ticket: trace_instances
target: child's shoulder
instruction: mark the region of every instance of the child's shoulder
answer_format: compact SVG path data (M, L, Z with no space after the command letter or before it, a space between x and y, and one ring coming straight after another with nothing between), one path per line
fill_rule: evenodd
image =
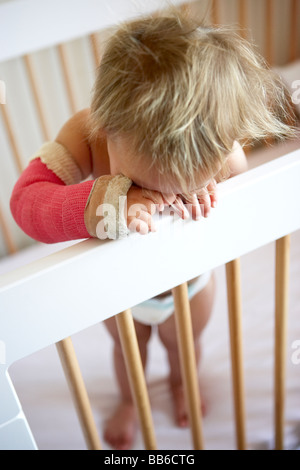
M81 140L88 140L89 129L89 125L90 109L86 108L76 113L70 118L66 122L62 127L60 131L60 134L64 133L66 135L72 136L76 141Z
M90 175L92 171L92 162L88 136L89 134L89 123L90 109L86 108L73 115L61 128L55 140L63 145L70 152L82 171L84 178Z

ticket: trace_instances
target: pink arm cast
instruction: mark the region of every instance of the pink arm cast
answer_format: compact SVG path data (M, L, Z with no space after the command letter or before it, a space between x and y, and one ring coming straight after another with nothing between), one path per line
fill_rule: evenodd
M10 202L11 211L15 220L25 233L37 240L46 243L52 243L85 238L90 238L91 236L87 231L84 221L84 212L87 201L93 185L94 181L87 181L79 184L67 185L38 158L31 161L18 180L13 190Z

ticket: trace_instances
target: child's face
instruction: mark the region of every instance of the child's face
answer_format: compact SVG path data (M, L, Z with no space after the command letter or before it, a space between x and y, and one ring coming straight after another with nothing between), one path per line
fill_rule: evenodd
M175 194L182 194L182 190L178 185L178 183L166 179L157 171L153 165L151 168L146 158L137 158L131 150L127 139L121 136L115 136L113 137L107 136L107 145L110 162L110 170L112 175L123 174L129 178L138 186L145 189L156 191L166 194L170 193ZM199 181L196 188L190 188L191 194L200 189L206 186L211 178L205 180L199 176Z

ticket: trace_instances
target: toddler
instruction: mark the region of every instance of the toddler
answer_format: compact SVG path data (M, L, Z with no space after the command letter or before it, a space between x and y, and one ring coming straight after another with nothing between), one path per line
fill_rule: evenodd
M209 27L175 12L159 17L139 18L118 27L107 43L97 75L90 108L77 113L63 126L54 142L45 143L32 158L16 184L11 199L11 210L16 221L24 231L34 239L47 243L91 237L114 238L126 237L129 231L137 231L143 234L155 229L152 218L155 212L170 206L183 218L207 217L217 202L217 182L246 170L247 164L242 145L248 141L263 139L270 136L281 137L291 135L291 128L285 123L288 101L285 89L247 42L231 31ZM153 324L157 324L158 334L167 351L170 368L170 385L174 401L175 419L179 426L187 426L187 417L179 368L172 300L168 291L133 311L142 360L146 364L147 343L150 337ZM114 317L104 322L114 341L114 364L121 395L120 405L106 425L105 438L113 448L130 449L134 440L137 419L133 404ZM199 338L209 318L214 298L214 279L210 272L189 282L189 291L196 355L198 362L200 357ZM106 207L115 209L107 214Z

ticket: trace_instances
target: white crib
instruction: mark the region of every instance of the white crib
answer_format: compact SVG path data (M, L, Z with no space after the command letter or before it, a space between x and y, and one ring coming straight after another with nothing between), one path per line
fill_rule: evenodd
M226 265L234 401L235 407L236 443L238 448L247 448L245 397L243 372L242 311L239 258L276 240L276 284L274 396L275 446L283 449L285 420L284 410L285 368L287 357L287 327L289 260L289 235L300 229L300 153L299 149L219 185L220 204L208 220L184 222L173 217L163 217L158 222L158 232L143 237L133 233L126 240L110 241L89 240L71 244L67 248L45 257L8 272L0 277L0 449L35 449L37 446L7 371L14 363L52 344L57 344L69 380L89 449L101 447L89 402L79 369L74 357L70 336L115 315L119 324L140 416L145 448L160 448L155 435L144 377L141 370L129 308L166 290L174 288L175 303L185 380L189 405L193 448L204 448L204 440L197 385L195 380L193 351L188 340L190 333L189 312L185 301L186 281L208 270ZM112 1L54 1L42 3L35 0L14 0L0 5L0 43L7 46L1 50L1 62L25 54L25 64L33 92L33 101L40 105L40 97L30 53L74 38L89 35L97 61L100 55L96 32L140 11L150 11L161 5L161 1L136 7L136 2ZM2 99L1 112L17 165L21 171L25 160L20 153L18 139L12 131L12 118L6 108L6 100ZM9 253L17 250L14 237L10 236L10 223L0 207L3 232ZM71 104L75 107L64 46L58 45L58 53L62 62ZM44 138L50 133L42 106L37 106L37 114L41 120ZM21 40L15 40L16 28L20 29ZM245 12L245 2L241 2L241 18ZM98 268L100 264L106 266L105 273ZM300 331L297 323L294 331ZM52 26L55 22L55 37Z

